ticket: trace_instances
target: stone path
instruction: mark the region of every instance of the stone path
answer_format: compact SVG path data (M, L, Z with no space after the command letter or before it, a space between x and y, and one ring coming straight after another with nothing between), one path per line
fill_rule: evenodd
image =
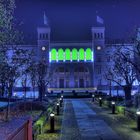
M64 107L64 115L62 123L61 138L59 139L64 140L81 140L81 138L77 123L74 113L73 107L72 104L70 100L65 100Z
M74 100L65 100L64 116L62 124L62 131L61 140L94 140L92 139L99 140L121 140L119 136L110 128L104 120L100 119L100 117L83 101L85 100L76 99L72 99Z

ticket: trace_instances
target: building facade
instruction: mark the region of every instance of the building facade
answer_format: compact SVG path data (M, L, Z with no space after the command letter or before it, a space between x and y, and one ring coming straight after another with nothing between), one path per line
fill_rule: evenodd
M50 37L51 35L51 28L48 23L44 14L44 25L37 28L37 37L38 35L37 45L33 46L32 45L30 46L36 53L37 59L40 60L45 60L51 72L52 79L49 84L49 89L54 90L62 89L65 90L81 89L82 90L108 90L109 86L110 86L110 82L106 80L104 75L110 65L112 65L111 59L112 51L114 47L120 46L123 44L106 43L105 36L105 28L102 24L102 26L96 26L91 28L91 31L92 37L91 41L77 42L52 42ZM134 44L125 44L125 46L129 46L133 48ZM26 48L29 48L29 46L23 46Z

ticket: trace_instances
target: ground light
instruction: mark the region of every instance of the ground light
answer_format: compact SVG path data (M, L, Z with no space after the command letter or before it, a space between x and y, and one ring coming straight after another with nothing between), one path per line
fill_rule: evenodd
M59 115L60 109L60 104L58 103L57 102L56 107L57 115Z
M95 99L95 95L93 93L92 97L92 101L93 103Z
M139 132L140 130L140 110L137 110L136 115L137 113L137 128Z
M115 114L115 102L113 101L111 102L112 106L112 114Z
M54 123L55 120L54 119L55 116L54 113L51 113L50 116L50 132L53 133L55 128L54 127L55 124Z
M102 99L103 98L99 97L99 106L102 107Z

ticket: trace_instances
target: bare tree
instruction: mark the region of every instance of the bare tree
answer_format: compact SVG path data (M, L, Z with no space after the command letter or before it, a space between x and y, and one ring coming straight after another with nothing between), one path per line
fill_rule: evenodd
M125 95L125 100L127 101L131 101L131 94L133 83L136 79L136 75L133 65L131 63L127 62L127 59L130 59L130 57L133 57L131 53L127 50L127 48L126 50L124 45L121 46L123 47L119 47L115 48L115 50L112 57L112 64L110 68L108 68L108 70L106 74L105 75L106 79L109 80L113 81L114 82L120 86L121 86L124 91ZM121 81L123 82L120 82Z

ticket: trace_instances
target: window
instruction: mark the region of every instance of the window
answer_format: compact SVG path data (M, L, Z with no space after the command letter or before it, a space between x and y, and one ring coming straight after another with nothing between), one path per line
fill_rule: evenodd
M71 58L70 49L67 48L65 51L65 60L69 60L70 62Z
M96 38L96 33L94 33L94 38Z
M66 88L69 88L69 80L66 80Z
M59 70L60 73L64 73L64 67L60 67Z
M76 48L73 48L72 51L72 60L78 60L78 52Z
M102 84L102 80L100 78L98 81L98 85L101 85Z
M85 68L84 70L84 67L79 67L79 72L84 72Z
M100 33L98 33L98 38L100 38Z
M40 34L40 39L42 39L42 34Z
M52 61L56 61L57 59L57 53L56 49L52 49L51 52L51 59Z
M63 61L64 59L64 52L62 48L61 47L58 51L58 60Z
M79 60L84 60L85 59L84 50L83 48L80 48L79 53Z
M86 51L86 60L92 60L92 52L90 48L87 48Z
M89 81L86 81L86 87L89 87Z
M78 80L76 78L75 83L75 88L78 88Z
M103 33L101 33L101 38L103 38Z

